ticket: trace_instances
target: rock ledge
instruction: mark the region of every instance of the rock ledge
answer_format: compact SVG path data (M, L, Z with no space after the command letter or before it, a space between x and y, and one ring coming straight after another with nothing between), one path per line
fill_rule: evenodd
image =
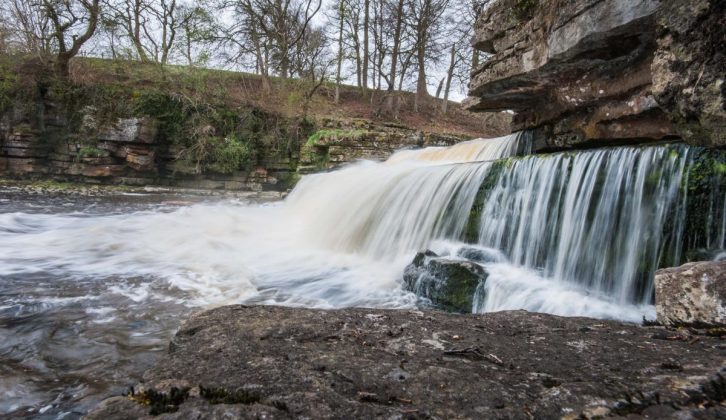
M144 383L130 396L112 397L87 416L91 419L137 418L149 416L152 410L162 418L291 418L573 418L612 415L639 415L663 418L686 415L708 418L726 415L724 369L726 347L719 338L684 334L679 331L582 318L566 318L516 311L477 315L457 315L435 312L351 309L329 311L278 307L227 306L193 315L178 331L165 358L145 374Z

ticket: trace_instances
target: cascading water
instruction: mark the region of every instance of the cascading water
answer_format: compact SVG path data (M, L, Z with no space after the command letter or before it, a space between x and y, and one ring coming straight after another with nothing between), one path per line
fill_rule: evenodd
M504 251L516 265L540 269L545 276L583 286L592 293L607 296L620 303L648 303L652 292L651 278L658 265L663 245L663 226L677 203L683 176L690 160L687 146L673 147L619 148L575 153L562 153L542 158L533 157L516 161L496 174L495 184L487 194L481 212L479 243ZM496 309L496 305L484 305L484 309Z
M415 308L417 297L402 289L401 274L417 252L427 248L458 259L466 242L494 258L485 267L490 276L475 294L475 312L515 309L636 321L654 312L650 300L652 271L661 263L676 264L684 259L685 248L724 248L726 212L722 179L690 189L682 186L707 178L688 147L675 145L617 148L542 156L510 157L527 153L529 141L525 134L496 139L471 141L452 147L399 152L383 163L360 162L333 172L304 177L284 202L264 205L227 201L172 207L166 205L131 207L108 203L68 202L46 210L31 199L26 205L0 196L0 335L0 396L0 413L35 404L47 414L63 414L63 406L92 406L95 396L121 392L125 379L140 374L150 361L139 358L162 350L185 308L237 303L278 304L325 308L355 306L390 308ZM111 365L129 369L99 385L95 380L78 384L78 377L106 377ZM36 380L27 385L28 370ZM702 218L685 217L695 210ZM116 385L114 390L93 387Z
M500 160L528 149L528 136L514 135L497 139L472 141L450 147L398 152L385 163L361 162L333 172L304 177L284 203L265 207L242 205L197 205L170 213L146 212L108 216L3 214L0 224L0 275L45 271L76 276L135 276L165 278L172 286L195 293L192 303L204 305L248 301L329 307L358 305L396 307L411 305L410 295L400 290L400 273L414 253L442 240L460 241L463 237L506 254L510 266L528 269L558 288L613 304L611 312L598 311L596 316L635 319L621 314L621 306L648 304L652 289L651 276L665 252L663 226L683 219L679 186L691 162L688 146L628 147ZM481 311L518 308L590 316L586 308L574 312L559 301L542 302L542 297L523 286L520 293L536 298L524 299L511 290L502 301L492 289L477 306ZM679 236L684 228L675 222L672 231ZM492 279L487 288L509 281ZM677 246L669 251L679 259ZM722 201L710 205L723 208ZM472 237L472 223L478 227Z

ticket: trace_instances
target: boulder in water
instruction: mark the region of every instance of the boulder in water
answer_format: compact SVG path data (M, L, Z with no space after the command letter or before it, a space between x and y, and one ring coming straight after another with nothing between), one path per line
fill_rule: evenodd
M440 257L432 251L425 251L417 254L413 261L404 271L404 288L421 297L428 299L436 307L452 312L472 313L473 301L476 291L486 280L488 273L482 266L472 261Z
M708 261L702 262L688 263L679 267L657 270L655 277L655 295L657 319L662 324L669 325L726 326L726 261Z

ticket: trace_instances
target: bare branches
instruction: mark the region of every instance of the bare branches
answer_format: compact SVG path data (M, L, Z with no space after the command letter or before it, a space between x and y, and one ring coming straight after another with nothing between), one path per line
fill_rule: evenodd
M416 92L415 110L423 103L432 103L428 91L429 77L441 80L441 97L448 98L467 83L471 67L479 58L469 44L476 15L487 6L490 0L328 0L329 11L322 17L323 0L7 0L0 5L0 49L37 55L47 61L57 61L60 66L79 53L94 35L93 51L109 51L111 57L166 64L175 63L242 69L262 75L265 90L269 90L271 76L290 78L295 77L318 81L321 73L336 83L339 97L341 84L350 83L363 89L374 88L370 98L385 96L394 116L397 111L397 90L410 89Z

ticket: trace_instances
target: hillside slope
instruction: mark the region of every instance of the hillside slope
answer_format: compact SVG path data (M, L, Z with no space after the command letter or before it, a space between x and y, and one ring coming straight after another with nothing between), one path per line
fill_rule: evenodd
M459 104L451 103L449 115L440 114L438 100L432 99L417 114L412 111L412 94L401 91L397 116L379 111L384 92L342 86L340 104L334 102L334 87L326 83L315 87L310 81L272 78L267 88L261 76L227 71L83 58L72 61L69 82L52 79L43 66L31 59L0 56L0 175L128 185L175 185L197 188L256 190L267 189L284 190L290 188L302 173L326 169L358 159L383 159L399 148L451 144L468 138L492 136L506 131L508 115L500 113L483 117L463 110Z

